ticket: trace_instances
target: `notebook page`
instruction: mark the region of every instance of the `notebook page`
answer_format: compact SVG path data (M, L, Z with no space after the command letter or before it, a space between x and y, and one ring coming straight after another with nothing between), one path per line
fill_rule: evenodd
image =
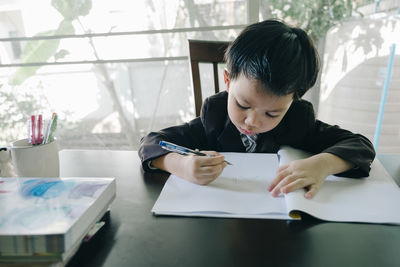
M285 203L283 197L277 198L272 198L267 190L268 185L274 177L278 164L277 154L222 153L229 162L233 163L233 165L228 165L220 176L214 181L206 186L196 185L173 175L168 179L159 197L152 210L156 214L170 214L193 216L231 217L258 218L273 218L288 219Z
M292 193L286 194L286 204L289 210L299 210L321 219L331 221L362 222L379 223L389 223L400 224L400 211L399 207L400 199L400 190L386 171L377 158L371 166L371 171L369 177L365 178L344 178L331 175L325 181L316 196L309 200L304 197L304 189L298 190ZM285 147L282 152L278 152L281 156L281 161L293 160L310 156L301 151Z

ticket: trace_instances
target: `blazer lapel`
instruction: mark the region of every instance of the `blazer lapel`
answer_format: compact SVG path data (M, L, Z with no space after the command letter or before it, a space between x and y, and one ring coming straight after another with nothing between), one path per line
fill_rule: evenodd
M227 118L222 133L217 137L218 143L218 151L223 152L246 152L246 150L241 139L239 132L236 128L231 121L227 115ZM260 135L257 141L256 152L261 153L276 153L279 149L279 144L276 139L275 135L280 134L282 126L280 126L268 132Z
M263 153L277 153L279 149L279 145L277 141L273 132L271 132L275 130L273 130L270 132L264 133L260 135L257 141L256 152Z
M228 116L227 117L227 118L224 129L218 137L217 139L218 141L218 150L222 152L245 152L245 148L242 142L239 132L230 120Z

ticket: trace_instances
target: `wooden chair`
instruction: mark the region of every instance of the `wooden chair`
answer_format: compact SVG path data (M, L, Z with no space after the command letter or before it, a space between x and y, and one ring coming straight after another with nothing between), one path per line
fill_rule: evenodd
M199 63L210 63L213 65L213 69L214 85L215 93L219 92L218 71L218 64L224 63L224 55L227 48L230 42L224 41L212 41L192 40L188 40L189 44L189 57L191 68L192 80L192 84L194 93L195 111L196 117L200 115L200 112L203 100L202 97L202 91L201 87L199 67Z

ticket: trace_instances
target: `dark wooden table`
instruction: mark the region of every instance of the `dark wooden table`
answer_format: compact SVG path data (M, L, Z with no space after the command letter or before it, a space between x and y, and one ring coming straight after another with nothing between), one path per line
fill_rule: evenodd
M203 267L218 266L277 266L336 267L340 266L369 267L400 266L400 226L348 223L330 223L307 217L300 221L252 219L200 218L153 216L151 210L167 178L166 174L143 174L136 151L72 150L64 150L60 152L61 176L78 176L117 177L117 196L112 205L108 224L87 243L83 244L67 266L108 266L112 267L133 266L199 266Z

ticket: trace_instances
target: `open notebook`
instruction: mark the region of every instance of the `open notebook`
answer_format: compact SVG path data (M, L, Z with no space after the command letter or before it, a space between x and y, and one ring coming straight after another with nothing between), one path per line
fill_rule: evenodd
M0 264L5 263L68 261L77 249L88 232L104 214L115 197L116 191L115 178L92 178L77 177L73 178L0 178Z
M299 211L327 221L360 222L400 224L400 190L378 160L374 160L369 178L360 179L342 178L334 176L329 176L316 196L310 200L305 198L303 189L275 198L271 197L267 189L269 184L275 176L276 171L280 164L284 164L293 160L310 156L301 151L288 147L284 147L276 154L244 153L223 153L226 159L234 164L225 168L221 176L207 186L196 185L173 175L169 177L152 210L154 214L161 215L199 216L216 217L291 219L298 219Z

